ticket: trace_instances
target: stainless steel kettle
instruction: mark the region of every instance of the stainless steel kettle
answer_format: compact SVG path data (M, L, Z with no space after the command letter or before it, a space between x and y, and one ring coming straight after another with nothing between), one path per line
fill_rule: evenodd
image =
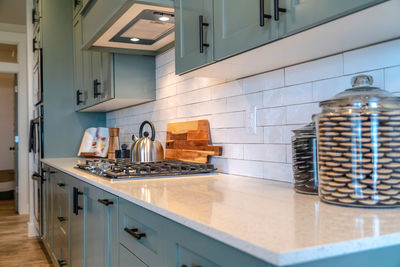
M164 152L162 144L157 140L155 140L155 130L154 126L151 122L146 120L140 125L139 136L133 135L132 137L133 143L131 149L131 162L137 162L141 163L146 162L156 162L164 160ZM151 128L151 137L149 137L149 133L147 131L143 133L143 129L147 123Z

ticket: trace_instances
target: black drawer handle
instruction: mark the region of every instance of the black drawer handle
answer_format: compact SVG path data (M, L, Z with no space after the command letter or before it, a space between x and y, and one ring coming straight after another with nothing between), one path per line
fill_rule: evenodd
M67 265L67 262L64 260L60 260L62 259L58 260L57 261L60 267Z
M274 19L275 21L279 21L279 18L280 12L284 13L288 11L284 8L280 8L279 5L279 0L274 0Z
M98 89L98 86L102 84L96 79L95 79L93 83L94 89L94 98L96 98L101 95L101 94Z
M55 171L50 171L50 174L55 174L57 172Z
M271 15L265 14L265 6L264 1L266 0L260 0L260 25L262 28L265 24L265 19L271 19Z
M124 228L124 232L125 231L132 236L138 240L139 240L143 237L146 237L146 234L138 231L138 229L136 228L128 229L130 228Z
M115 204L114 203L114 202L107 199L98 199L97 201L102 204L106 206L111 205Z
M190 264L192 265L190 267L201 267L201 265ZM182 264L181 267L189 267L188 265L184 264Z
M208 27L209 25L209 24L204 22L204 18L201 14L199 17L199 37L200 49L200 53L204 53L204 47L209 47L209 45L208 43L204 43L204 27Z
M64 217L60 216L59 216L57 218L59 222L63 222L68 220Z
M63 183L58 183L56 184L60 187L65 187L65 184Z
M80 105L82 103L84 102L80 99L80 97L82 94L83 93L79 90L77 90L76 93L76 105Z

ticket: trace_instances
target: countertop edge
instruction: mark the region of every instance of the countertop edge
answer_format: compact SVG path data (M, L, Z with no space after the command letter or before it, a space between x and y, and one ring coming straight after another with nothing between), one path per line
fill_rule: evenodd
M361 252L372 249L377 249L400 244L400 233L387 234L382 236L363 238L334 243L327 244L319 246L305 247L298 250L283 252L272 251L226 233L173 212L164 209L157 206L131 196L107 186L82 176L77 173L71 171L51 162L50 159L42 159L42 163L46 164L92 185L140 206L157 214L182 225L198 232L227 245L259 259L278 266L298 264L325 259L331 257L347 255L352 253Z

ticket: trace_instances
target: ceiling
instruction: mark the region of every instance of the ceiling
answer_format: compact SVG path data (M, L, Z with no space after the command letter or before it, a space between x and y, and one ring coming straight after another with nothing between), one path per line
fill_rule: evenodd
M0 23L11 24L25 25L26 23L26 1L24 0L0 0Z

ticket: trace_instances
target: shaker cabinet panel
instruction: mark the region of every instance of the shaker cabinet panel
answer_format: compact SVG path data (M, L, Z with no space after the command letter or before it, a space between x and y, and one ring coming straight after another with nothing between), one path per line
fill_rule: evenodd
M279 33L280 37L284 37L307 29L327 22L338 18L358 11L373 5L386 1L387 0L338 0L334 1L326 0L278 0L279 7L287 10L284 12L279 12Z
M182 73L209 63L213 61L213 13L213 0L175 0L175 49L176 73Z
M83 81L83 53L81 49L82 42L81 21L80 16L74 22L73 27L73 31L74 65L74 83L75 103L75 109L79 109L82 106L86 104L87 97L87 93L84 86Z
M278 24L274 22L273 15L274 9L273 0L249 0L245 1L239 0L214 0L214 46L215 60L219 60L237 53L242 52L267 43L277 38L278 34Z

